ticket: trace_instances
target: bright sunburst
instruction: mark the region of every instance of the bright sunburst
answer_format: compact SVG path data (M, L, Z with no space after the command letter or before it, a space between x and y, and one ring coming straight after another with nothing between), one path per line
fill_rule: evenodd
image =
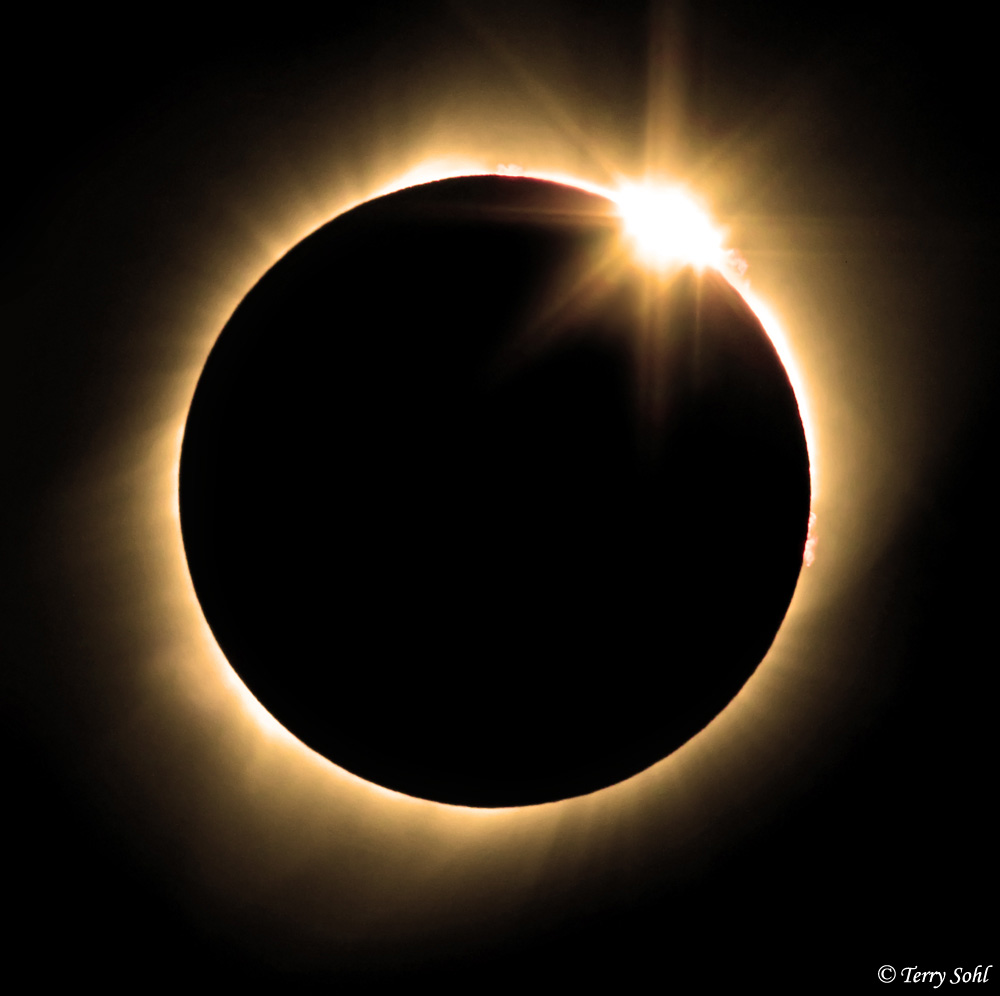
M706 211L681 186L625 185L615 196L627 236L632 243L637 256L647 265L657 269L688 265L700 268L711 267L722 268L725 261L723 245L724 233L714 225Z

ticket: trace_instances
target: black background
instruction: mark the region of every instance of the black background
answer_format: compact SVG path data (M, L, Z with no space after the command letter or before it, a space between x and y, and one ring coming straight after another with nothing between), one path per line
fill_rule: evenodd
M921 390L952 429L933 468L912 487L905 516L858 584L880 598L878 615L845 616L843 627L861 626L871 659L891 662L872 691L860 690L850 736L775 815L749 822L745 837L682 885L658 885L606 909L568 911L561 928L437 966L408 969L473 984L479 973L687 988L758 980L783 992L831 984L842 992L873 984L882 963L948 969L990 962L996 942L980 905L992 888L992 677L990 473L995 313L991 300L997 211L988 150L995 91L983 24L894 18L875 7L809 12L712 3L687 10L691 112L707 144L775 120L805 92L821 94L829 115L803 131L797 159L775 166L773 184L802 214L837 220L849 209L875 227L900 221L920 239L884 265L903 268L918 249L923 269L912 287L915 310L949 300L948 322L915 333L912 349L930 373ZM127 300L129 269L115 261L114 242L172 209L164 177L192 155L171 140L226 129L248 135L290 78L350 88L354 74L454 26L459 6L379 4L368 13L320 15L287 7L251 24L245 13L170 10L133 25L92 10L56 20L24 14L8 33L6 108L5 292L13 319L4 323L5 552L5 707L8 904L18 921L5 946L9 969L103 981L232 977L288 985L299 980L194 925L148 873L164 859L157 845L109 818L70 759L73 740L90 735L74 712L74 670L91 666L100 649L74 641L66 622L78 608L61 601L44 509L73 476L66 468L88 448L88 415L113 410L117 397L102 388L129 358L108 355L101 342L101 301L83 295L93 267L121 266L120 294ZM551 8L556 24L595 23L642 57L645 11L577 2ZM37 309L61 295L86 302L59 336L35 323ZM206 159L205 182L220 183L228 163ZM378 973L361 980L346 974L316 982L386 982ZM925 359L936 354L959 358L936 366Z

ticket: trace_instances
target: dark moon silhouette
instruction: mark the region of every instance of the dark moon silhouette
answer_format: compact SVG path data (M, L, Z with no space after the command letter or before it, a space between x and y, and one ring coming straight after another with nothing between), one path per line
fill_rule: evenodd
M808 455L795 397L775 350L744 300L717 274L682 271L666 290L651 291L644 273L621 255L616 220L603 199L571 187L526 178L466 177L410 188L349 210L303 241L268 272L234 312L207 361L188 418L179 472L182 528L191 575L207 620L227 658L259 701L304 743L356 775L418 797L476 806L526 805L590 792L628 777L669 754L709 722L733 697L761 661L782 622L800 571L810 503Z

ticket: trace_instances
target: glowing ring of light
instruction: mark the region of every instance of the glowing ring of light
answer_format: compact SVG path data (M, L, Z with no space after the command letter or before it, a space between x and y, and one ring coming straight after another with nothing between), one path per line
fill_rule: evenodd
M258 252L239 280L198 316L203 333L191 350L166 431L158 436L150 458L148 437L130 427L116 454L131 461L139 444L154 472L126 481L126 502L153 548L153 573L168 580L150 596L157 607L142 634L149 708L158 719L144 733L195 759L198 775L181 782L206 785L178 848L198 874L186 878L193 914L234 920L244 936L262 942L276 917L293 959L373 958L390 946L423 948L428 938L497 936L515 925L552 917L584 895L601 895L608 886L606 859L621 826L627 826L632 855L646 855L621 873L629 878L707 853L694 827L725 824L735 785L764 799L773 788L775 761L787 736L775 702L813 695L787 683L802 628L802 609L817 592L809 571L802 574L786 619L765 661L729 706L709 726L675 753L633 778L590 795L539 806L506 810L472 810L408 798L362 781L307 750L265 712L243 686L213 641L187 574L177 508L177 470L186 412L209 347L235 305L277 259L319 225L314 221ZM817 452L803 386L784 336L768 310L739 282L735 271L726 274L763 322L792 380L805 426L816 497ZM324 212L320 223L360 202L423 180L486 172L463 161L460 167L423 169ZM162 817L185 798L180 789L145 797L146 810ZM608 189L569 178L565 172L532 168L529 175L576 185L608 197ZM309 881L312 900L303 908L295 886ZM131 603L137 596L123 569L119 580ZM128 761L140 781L147 761ZM428 897L428 869L434 869L433 901ZM242 922L245 909L257 910L252 923ZM541 906L533 901L540 888L548 898ZM121 530L121 523L105 521L104 528Z
M678 245L665 257L644 258L640 247L635 260L638 266L667 267L691 265L699 269L710 267L716 269L751 308L778 354L793 389L806 437L813 503L817 492L817 462L813 428L804 382L788 340L771 310L752 291L744 278L738 255L721 245L722 232L714 228L715 240L708 245L701 231L697 232L693 252L687 253ZM655 203L665 197L671 200L671 206L676 210L678 187L662 188L626 183L616 190L559 174L516 170L517 175L573 186L605 198L617 207L625 221L628 235L628 212L642 212L645 198ZM437 172L433 163L417 165L361 202L372 200L417 184L467 175L497 175L482 171L471 173L459 170ZM298 740L281 726L254 697L234 671L232 676L245 700L245 708L254 713L263 726ZM689 218L699 210L694 201L686 200L680 203L680 212ZM705 231L714 226L705 214L693 219L695 225ZM807 541L806 566L810 565L812 541ZM174 503L179 521L179 499L175 485ZM377 786L372 787L395 796L399 793ZM814 529L815 513L810 513L810 533ZM357 205L352 204L335 213L334 217ZM179 451L175 460L175 468L179 468ZM216 652L221 656L221 650L215 645Z
M669 294L669 283L678 270L692 267L699 271L710 268L717 274L722 275L739 295L739 272L733 264L734 254L722 246L723 234L692 199L678 188L664 188L630 185L616 191L562 178L558 181L520 174L525 178L572 188L601 198L604 203L601 208L587 207L587 211L617 217L619 223L615 249L605 255L603 265L623 266L621 252L628 252L623 263L648 272L650 279L659 283L661 292ZM784 349L784 355L776 348L787 376L788 352L785 343L779 340ZM300 734L318 752L323 752L322 737L317 741ZM397 184L391 185L393 190L421 188ZM641 227L639 240L634 239L636 219ZM337 753L327 753L327 757L336 765L338 760ZM244 692L253 697L254 682L250 680L250 688ZM497 176L489 173L477 173L478 177ZM668 245L669 253L660 251L663 244ZM264 698L263 709L267 708L268 699ZM241 533L244 543L250 539ZM798 394L794 400L801 407ZM658 237L661 244L653 244Z

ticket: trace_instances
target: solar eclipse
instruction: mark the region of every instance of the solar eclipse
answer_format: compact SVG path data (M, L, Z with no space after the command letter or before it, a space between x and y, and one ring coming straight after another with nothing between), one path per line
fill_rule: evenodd
M273 267L239 306L209 357L187 420L180 469L181 524L195 588L222 650L258 700L307 745L358 776L416 797L471 806L517 806L586 794L629 777L667 756L719 713L757 667L777 632L799 575L809 514L809 460L796 398L777 353L752 310L717 270L705 269L712 247L688 210L649 217L637 238L614 202L579 188L526 177L473 176L410 187L354 208L314 233Z
M680 986L704 983L706 940L732 978L773 977L777 948L801 971L826 965L846 992L884 961L888 935L926 962L938 937L961 938L961 963L978 961L975 862L993 852L977 810L989 722L976 634L991 618L973 564L983 560L980 478L989 435L963 429L988 413L995 321L975 286L990 287L991 187L970 166L990 160L979 84L938 69L947 22L906 19L882 34L862 20L775 18L759 7L689 7L669 23L574 3L402 5L366 32L343 22L279 39L273 22L164 20L142 46L121 47L115 34L40 22L47 78L62 81L36 117L22 81L13 81L13 153L8 250L14 315L7 321L8 532L4 691L11 773L25 794L9 820L33 883L13 892L30 937L93 950L93 975L131 971L107 962L108 940L187 981L201 951L234 943L249 974L271 964L349 974L351 967L453 963L492 949L522 971L511 936L528 939L561 971L640 979L667 966ZM219 647L223 631L192 586L177 494L185 424L214 345L245 299L312 233L398 186L512 169L605 197L626 177L678 177L724 227L749 266L736 287L776 346L802 416L819 544L767 654L729 703L676 751L584 796L558 778L537 798L435 801L432 787L361 775L308 749L254 699ZM667 347L666 324L629 322L624 336L565 320L603 289L655 316L656 265L589 290L526 297L502 384L565 382L611 411L648 447L672 366L638 363ZM307 511L289 533L329 540L278 596L293 607L314 596L313 630L364 599L331 570L312 584L333 543L357 542L338 508L363 505L361 475L338 477L330 452L302 446ZM253 480L291 508L296 487L279 487L303 424L277 408ZM380 435L397 469L433 413L419 406L412 427L398 417L400 393L384 394ZM307 555L302 543L282 550L274 519L259 514L240 554L251 568ZM272 354L293 373L324 355L316 337L283 326ZM459 476L455 440L442 430L418 499ZM634 680L608 660L587 665L621 702L628 683L649 699L666 668ZM443 562L429 535L402 529L414 488L397 490L389 525L432 550L428 579ZM565 373L586 360L611 373L617 394ZM160 913L174 899L197 944L179 943ZM358 739L364 760L392 745L387 723ZM338 398L318 370L306 370L322 417ZM350 468L351 424L327 433ZM65 803L39 757L88 804ZM316 658L331 662L342 646L330 623ZM506 726L500 740L520 750L532 727ZM398 643L401 603L375 637ZM391 682L349 703L376 711ZM346 679L362 692L376 680L350 665ZM399 353L374 358L399 383ZM484 444L477 476L502 465ZM425 311L414 334L438 347ZM332 478L350 487L319 509ZM362 314L345 340L359 358ZM356 520L371 525L381 510L362 506ZM943 798L938 812L913 803Z

